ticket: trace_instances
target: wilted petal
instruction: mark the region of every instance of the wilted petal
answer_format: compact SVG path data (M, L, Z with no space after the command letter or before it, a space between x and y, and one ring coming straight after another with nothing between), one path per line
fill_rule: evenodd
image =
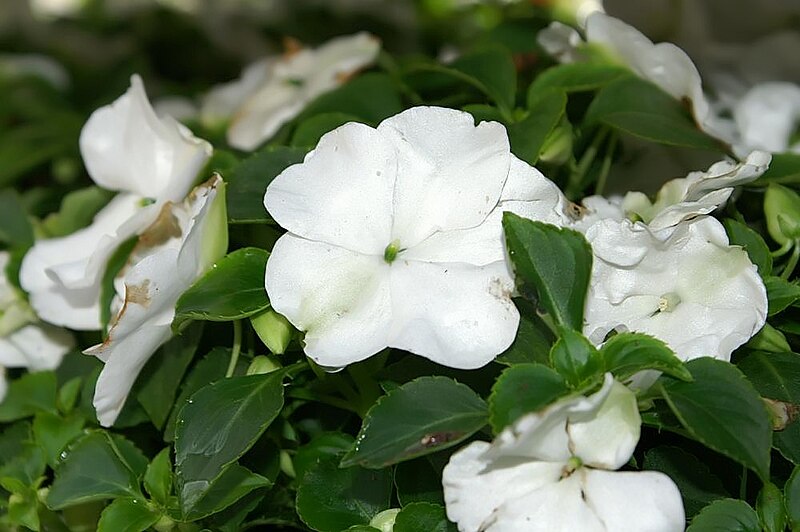
M482 223L497 205L509 172L511 158L508 138L504 126L495 122L483 122L475 126L473 117L468 113L451 109L432 107L414 107L383 121L377 128L396 148L398 157L393 203L394 221L392 237L399 241L401 248L411 248L437 231L471 228Z
M366 358L387 347L390 324L393 317L389 278L389 265L379 256L363 255L335 246L303 239L287 233L276 242L267 264L265 283L272 307L305 333L305 353L319 364L326 367L340 367Z
M131 77L131 88L113 103L97 110L92 114L81 132L80 145L83 160L90 175L97 184L108 189L134 193L143 198L152 198L162 201L180 201L190 189L197 174L211 155L212 147L205 141L194 137L190 131L170 117L159 119L148 101L141 79L137 74Z
M289 167L272 181L266 191L264 203L271 216L282 226L298 236L339 246L352 251L381 256L392 240L392 199L397 173L397 161L393 148L376 129L357 123L349 123L323 136L315 150L309 153L303 162Z
M474 442L452 455L442 474L442 482L448 519L456 523L461 532L475 532L485 529L481 526L490 519L495 511L507 501L558 481L563 465L557 463L535 462L518 458L507 458L500 460L487 460L484 455L491 444L484 442Z
M7 367L20 367L32 370L45 370L57 368L64 355L74 347L74 340L71 334L63 329L45 324L30 324L0 339L0 365Z
M651 471L633 472L613 472L584 469L579 472L583 477L583 487L586 503L603 524L607 532L682 532L685 527L685 516L681 495L675 483L665 474Z
M445 366L463 369L474 369L485 365L506 349L514 340L519 322L519 314L511 299L513 283L504 260L479 267L463 263L433 263L405 260L401 254L391 266L392 328L388 345L420 355Z
M221 257L227 244L227 237L218 235L221 230L227 234L224 213L220 222L219 211L224 212L224 183L217 177L193 191L184 203L176 205L165 205L159 218L140 238L139 247L132 255L134 261L124 276L124 304L114 320L105 342L84 351L106 362L96 385L94 402L99 421L105 426L110 426L115 421L140 370L158 348L171 337L171 326L177 300L210 265L207 260L197 260L205 255L205 247L209 246ZM181 260L184 255L194 260Z

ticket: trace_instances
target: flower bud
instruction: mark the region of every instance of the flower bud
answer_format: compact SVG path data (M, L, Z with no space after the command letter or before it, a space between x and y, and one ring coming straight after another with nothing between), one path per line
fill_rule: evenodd
M274 354L283 354L288 346L292 336L293 328L286 318L271 309L251 317L251 323L258 336L270 351Z

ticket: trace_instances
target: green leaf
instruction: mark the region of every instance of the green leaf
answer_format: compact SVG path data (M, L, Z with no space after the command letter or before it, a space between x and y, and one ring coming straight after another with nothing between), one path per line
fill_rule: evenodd
M342 468L358 464L371 468L379 468L456 445L467 438L486 424L488 415L486 403L469 387L447 377L421 377L394 389L375 403L367 413L353 447L342 460Z
M72 415L74 416L63 417L46 412L41 412L35 415L33 426L33 431L36 441L44 451L48 465L55 468L59 460L60 454L68 444L82 434L85 420L82 416Z
M498 433L525 414L538 411L571 391L563 377L555 371L541 364L518 364L505 370L497 380L489 398L489 420L494 432Z
M55 469L55 478L47 496L47 504L51 509L56 510L90 501L121 497L142 498L138 485L136 466L130 462L130 455L118 444L119 440L112 439L108 432L96 431L88 434L69 447L61 464Z
M114 282L118 275L127 264L133 250L139 241L138 237L133 237L120 244L108 260L106 266L101 282L100 289L100 313L101 329L107 334L112 316L111 312L113 301L117 294Z
M246 468L234 463L224 469L220 475L202 488L194 489L183 493L189 497L181 499L184 520L191 521L201 519L218 512L230 506L254 490L271 486L273 482L259 475L251 472Z
M767 171L752 184L757 185L763 185L771 183L785 184L786 185L800 183L800 154L790 153L773 153L771 162Z
M325 113L339 113L346 114L356 117L361 121L371 125L376 125L381 121L402 111L404 107L396 85L392 78L386 74L377 72L370 72L356 77L338 89L325 93L309 104L300 116L297 121L301 122L312 116Z
M30 247L33 243L34 238L33 231L28 215L23 206L22 201L18 193L12 189L3 189L0 193L0 241L6 244L10 247L17 247L23 249Z
M173 323L173 330L179 330L185 322L192 319L214 321L230 321L244 318L258 313L270 307L265 288L264 278L268 252L257 248L247 247L235 251L220 259L213 268L191 286L179 299L176 306L176 313Z
M538 294L541 304L558 324L579 331L583 325L584 302L590 277L592 262L592 254L590 246L583 236L578 232L526 219L506 211L503 217L503 225L509 252L521 293L528 294L533 287Z
M439 505L432 504L425 502L417 502L406 506L397 514L392 532L417 532L421 531L432 532L455 532L458 530L455 524L448 521L444 507Z
M473 80L473 84L502 107L509 110L514 107L516 88L516 69L510 52L506 48L495 46L464 54L450 65L451 69L466 75Z
M752 262L757 266L759 273L763 276L767 276L771 274L772 270L773 260L768 247L762 236L745 224L730 218L723 222L731 244L734 245L742 246L748 254Z
M500 364L511 365L523 363L549 363L549 352L555 340L552 332L535 313L535 309L523 299L517 299L515 303L521 314L520 322L516 338L509 348L494 360Z
M610 338L601 348L600 353L604 361L605 371L609 371L620 381L624 381L640 371L645 370L656 370L679 379L689 381L692 377L681 360L677 358L671 349L662 341L641 333L620 333Z
M748 378L756 389L763 397L796 405L800 405L800 355L793 353L775 353L753 352L736 365ZM783 430L773 434L773 444L781 453L785 457L796 465L800 464L800 423L796 419Z
M567 101L565 93L560 91L553 91L545 94L531 103L526 118L509 126L508 131L512 152L518 157L532 165L536 163L549 135L559 123L564 113Z
M348 122L358 122L359 120L357 116L339 112L330 112L316 115L300 123L294 133L291 142L292 146L310 149L316 146L322 136Z
M38 487L41 477L45 474L46 464L43 450L39 447L32 443L27 442L22 445L21 452L16 453L12 459L4 463L0 470L0 479L7 481L12 478L25 487L30 487L34 488Z
M761 330L746 343L746 347L751 350L784 353L792 350L783 332L773 327L769 323L765 323Z
M797 226L800 222L800 196L794 190L775 183L768 185L764 199L764 213L768 231L773 240L779 244L784 245L798 237L798 235L786 234L787 226Z
M0 434L0 466L6 463L19 454L22 449L24 444L32 440L33 436L31 422L27 421L19 421L13 424L4 426Z
M784 532L787 524L787 516L782 493L780 489L771 482L767 482L763 486L758 495L756 503L756 510L764 532Z
M124 498L120 498L115 500L108 506L103 511L97 526L98 532L142 532L148 529L160 519L161 514L141 499Z
M582 63L572 63L555 66L547 69L539 75L529 87L527 97L529 105L543 93L548 90L557 89L566 92L580 92L597 90L620 78L630 76L630 70L615 65Z
M144 486L151 498L166 508L172 491L173 479L172 466L169 446L157 454L148 466L143 479Z
M782 311L799 300L800 300L800 286L794 283L775 276L764 277L764 284L767 290L768 302L768 315L772 316Z
M667 376L660 377L656 384L672 411L690 435L701 443L755 471L763 479L769 479L771 432L769 415L759 395L741 372L732 364L707 357L702 357L685 363L694 380L690 383Z
M321 434L305 445L299 447L294 455L293 464L297 478L302 478L308 470L312 468L319 460L329 456L334 456L343 454L353 446L354 438L348 434L336 432Z
M178 482L178 494L184 515L189 515L195 502L204 496L207 491L213 487L212 482L220 473L248 450L280 412L283 405L283 370L267 375L255 375L229 378L206 386L191 396L179 413L175 441L175 459Z
M437 464L447 459L438 455L430 455L397 464L394 473L394 481L398 500L402 506L417 502L423 502L444 505L443 489L441 483L441 474L444 464L435 465L433 459L438 458Z
M784 487L784 500L788 518L790 531L800 529L800 466L796 466Z
M391 469L369 470L359 467L339 468L339 458L334 456L322 459L309 470L301 480L297 490L296 505L297 511L304 523L313 529L322 532L338 532L353 525L367 525L374 516L390 506L392 487Z
M725 151L718 142L699 130L687 110L676 100L651 83L634 76L620 78L610 83L599 91L586 113L585 120L586 125L604 124L613 128L653 142L670 145L709 150L721 153Z
M560 331L560 337L553 346L550 353L550 362L552 367L565 378L571 387L580 388L604 372L603 358L594 346L579 332L562 327Z
M669 476L679 488L687 517L695 516L703 507L716 500L731 496L724 487L720 479L711 472L706 464L695 456L678 447L666 446L658 446L646 452L643 464L643 469L661 471Z
M41 530L41 526L38 511L39 504L36 489L28 488L21 491L14 491L12 496L9 498L7 510L4 515L8 519L7 523L27 528L31 530Z
M306 153L305 149L282 147L267 147L241 162L230 174L227 179L227 208L229 223L265 223L271 220L263 204L264 195L267 187L276 176L289 166L302 161Z
M31 416L39 412L57 413L56 403L57 389L57 380L54 372L50 371L28 373L9 383L7 394L0 406L0 422L7 422Z
M724 499L713 502L705 508L692 520L691 525L687 528L687 532L762 532L756 512L744 501L732 499Z
M48 237L61 237L72 233L89 225L95 216L111 199L114 195L113 191L106 190L96 186L91 186L68 193L62 201L59 211L48 215L42 222L42 228L46 233Z

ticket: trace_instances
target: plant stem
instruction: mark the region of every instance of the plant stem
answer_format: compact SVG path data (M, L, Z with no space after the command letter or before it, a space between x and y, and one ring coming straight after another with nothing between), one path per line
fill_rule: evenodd
M742 472L740 483L740 499L745 500L747 493L748 471L747 467L743 467Z
M567 195L575 195L580 192L582 183L586 174L594 161L601 146L610 132L609 128L603 126L594 136L591 143L583 153L575 169L569 177L567 187Z
M777 258L782 256L789 252L793 245L793 241L788 241L782 245L778 250L773 251L770 253L773 258Z
M617 145L618 139L618 135L612 134L606 151L603 158L601 168L595 186L595 195L602 195L606 185L607 179L613 159L613 155Z
M240 319L233 322L233 342L230 360L226 373L226 379L232 376L235 370L241 350L242 340L242 327Z
M792 274L800 258L800 242L794 241L792 253L785 266L781 273L780 277L785 280L789 280L789 278Z

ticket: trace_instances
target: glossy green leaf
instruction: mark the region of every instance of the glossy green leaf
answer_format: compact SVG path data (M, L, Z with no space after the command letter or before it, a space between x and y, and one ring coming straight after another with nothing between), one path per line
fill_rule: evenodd
M678 447L662 445L649 450L645 454L643 469L660 471L668 475L679 488L683 501L686 514L689 518L695 515L704 507L716 500L725 498L730 496L719 478L712 473L707 464L702 461L695 456Z
M512 151L516 156L532 165L536 163L549 135L559 123L564 113L567 101L565 93L560 91L552 91L545 94L533 101L530 106L526 118L509 126L508 131Z
M784 532L787 524L787 516L784 501L783 494L780 489L771 482L767 482L762 487L757 497L756 504L756 510L764 532Z
M396 85L392 78L386 74L378 72L370 72L358 76L339 88L322 95L309 104L297 120L300 123L312 116L327 113L342 113L356 117L361 121L375 126L381 121L402 111L404 107Z
M141 499L125 498L120 498L115 500L108 506L103 511L97 526L98 532L142 532L148 529L160 519L161 514L147 503Z
M764 185L770 183L775 183L787 185L800 183L800 154L792 153L773 153L771 162L767 171L752 184L757 185Z
M55 478L47 496L47 505L52 509L56 510L89 501L121 497L142 498L138 485L136 466L130 462L130 455L107 432L97 431L88 434L71 445L63 456L62 463L55 469Z
M251 472L247 469L234 463L224 469L221 474L210 482L197 489L184 490L181 494L181 506L183 513L183 519L191 521L201 519L227 508L254 490L271 486L272 482L260 475Z
M353 446L354 438L348 434L337 432L330 432L321 434L308 443L298 448L293 457L293 465L297 478L302 478L308 470L312 468L318 461L327 457L340 455L346 452Z
M692 520L691 525L687 528L687 532L762 532L756 512L744 501L732 499L724 499L713 502L705 508Z
M800 355L793 353L774 353L756 352L750 354L738 363L737 367L746 375L756 389L763 397L796 405L800 405ZM773 444L781 453L785 457L796 465L800 464L800 422L795 420L783 430L773 433Z
M509 348L495 359L496 362L507 365L526 363L549 363L549 352L555 340L553 333L536 314L535 308L523 299L517 299L515 303L521 314L520 322L516 338Z
M769 416L759 395L744 375L734 365L708 357L703 357L686 362L686 366L694 380L689 382L662 375L655 385L660 391L674 414L691 436L708 447L729 457L756 472L763 480L769 477L771 438L772 434Z
M445 377L421 377L396 388L380 399L372 406L366 415L352 450L342 460L343 467L359 464L366 467L379 468L456 445L467 438L486 424L488 416L487 405L478 395L467 386Z
M796 466L784 487L784 501L789 523L790 530L795 530L800 529L800 466Z
M550 362L552 367L563 376L572 388L579 388L601 375L604 371L603 359L595 347L579 332L563 327L560 332L560 337L553 346L550 353Z
M306 153L306 149L283 147L267 147L255 153L243 161L226 177L227 187L227 206L228 218L231 223L267 223L270 219L263 203L264 194L269 183L288 166L302 161Z
M465 54L460 57L449 66L453 69L470 77L477 82L476 85L499 105L509 109L513 108L515 99L516 87L516 70L511 54L506 48L498 47L490 47Z
M525 414L538 411L571 391L564 377L552 369L540 364L518 364L505 370L493 386L489 400L490 424L496 434Z
M266 264L269 253L258 248L248 247L234 251L218 261L215 267L198 280L191 288L180 297L176 306L176 312L172 328L178 331L187 320L230 321L247 317L258 313L269 307L264 281Z
M369 470L358 467L339 468L339 457L333 456L322 459L309 470L299 482L296 500L297 511L301 518L310 528L322 532L338 532L354 525L368 525L373 516L390 507L392 488L391 469Z
M586 124L604 124L613 128L657 143L722 152L725 152L718 142L699 130L687 110L676 100L651 83L634 76L620 78L610 83L600 90L587 111L585 119Z
M729 218L723 222L731 244L734 245L742 246L748 254L751 260L758 268L759 273L763 276L767 276L771 274L773 261L769 248L761 235L743 223L733 219Z
M178 483L178 493L184 515L188 515L196 501L204 497L206 492L213 487L212 481L227 467L247 451L279 413L283 405L283 382L284 372L280 371L267 375L256 375L227 378L202 388L192 396L179 412L175 440L175 460Z
M359 120L357 116L339 112L332 112L319 114L304 121L299 124L293 135L291 143L292 146L310 149L315 146L323 135L344 124L350 122L358 122Z
M163 506L167 506L172 491L173 477L170 449L169 447L164 449L155 456L148 466L143 479L144 486L151 498Z
M547 90L557 89L566 92L577 92L597 90L622 77L630 76L630 71L625 68L613 65L584 63L577 62L569 64L558 65L547 69L535 78L534 82L530 85L527 96L529 105Z
M33 431L36 441L43 449L48 463L51 467L55 467L59 461L60 454L66 448L68 444L82 434L85 421L83 417L75 415L66 417L62 417L48 412L40 412L35 416L33 424Z
M441 483L441 475L444 464L443 460L447 458L437 455L430 455L397 464L394 471L394 481L398 500L402 506L417 502L425 502L440 505L444 504L443 490Z
M57 413L56 403L57 389L56 375L51 371L28 373L9 383L7 394L0 406L0 422L7 422L31 416L38 412Z
M416 502L406 506L397 514L394 525L393 532L417 532L421 531L432 532L455 532L458 530L455 524L448 521L445 511L443 506L422 502Z
M522 218L506 211L503 218L506 241L520 291L524 296L530 296L534 291L538 294L539 302L559 325L576 330L581 330L583 325L584 302L590 277L592 262L591 248L583 236L578 232Z
M799 300L800 300L800 286L794 282L790 282L779 277L774 276L764 277L764 284L767 290L768 302L768 315L772 316L782 311Z
M617 380L624 381L640 371L647 370L656 370L683 380L691 380L691 375L682 362L666 344L660 340L641 333L621 333L614 336L602 345L600 353L604 361L605 370L614 374Z
M33 230L28 215L23 206L19 195L14 189L4 189L0 191L0 242L4 243L10 247L27 248L33 244Z

